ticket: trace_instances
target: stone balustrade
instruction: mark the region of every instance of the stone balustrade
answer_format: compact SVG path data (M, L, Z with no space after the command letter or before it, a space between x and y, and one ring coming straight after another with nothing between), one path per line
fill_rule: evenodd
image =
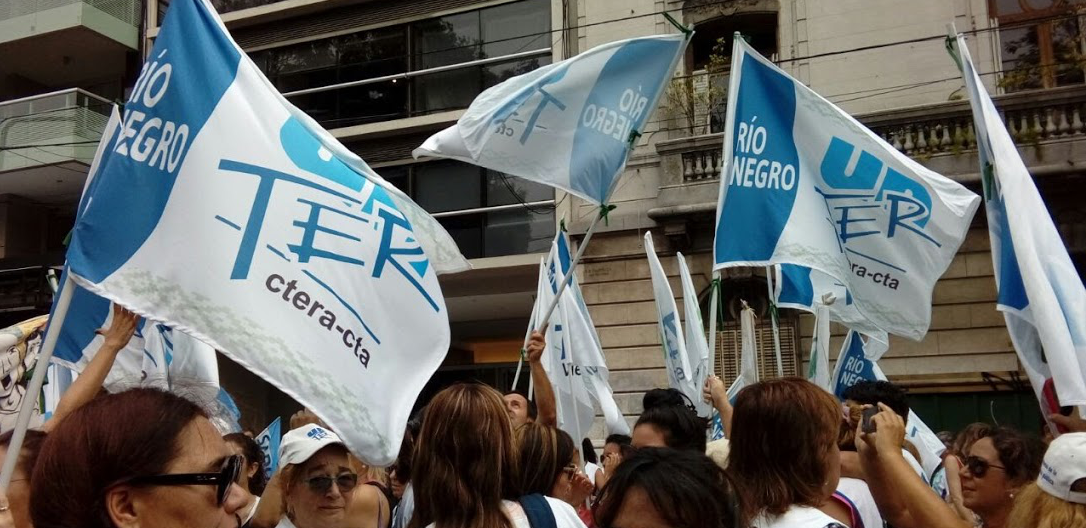
M860 121L901 152L922 161L934 156L955 155L976 149L976 135L968 100L959 100L945 103L900 109L857 116ZM993 99L1014 141L1021 147L1038 146L1050 142L1086 137L1086 86L1073 86L1047 90L1023 92L998 96ZM691 183L718 178L722 167L722 148L723 134L717 133L670 141L657 150L664 156L681 155L682 183Z

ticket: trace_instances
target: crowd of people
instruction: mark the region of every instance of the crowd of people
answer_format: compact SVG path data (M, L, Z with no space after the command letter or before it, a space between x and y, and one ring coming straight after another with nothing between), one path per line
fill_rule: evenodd
M115 354L98 354L67 393L54 418L42 429L27 431L9 488L0 496L0 528L171 528L175 527L332 528L898 528L1086 528L1086 422L1074 416L1052 417L1067 432L1045 441L1006 427L973 424L945 438L946 450L937 471L926 471L904 433L910 409L904 391L888 382L859 382L841 400L802 378L773 379L746 386L730 401L722 380L710 376L702 394L718 414L727 439L706 442L711 424L679 390L648 390L630 436L610 435L598 455L590 441L574 438L557 427L554 396L538 364L545 344L535 333L527 350L538 390L534 399L475 383L456 384L441 390L407 426L397 461L389 468L370 467L351 454L337 433L307 410L295 414L280 444L280 467L267 479L260 447L246 433L220 434L201 405L177 394L144 387L101 395L99 390ZM136 318L119 309L110 328L103 331L106 351L123 347L134 331ZM0 436L0 451L7 451L11 433Z

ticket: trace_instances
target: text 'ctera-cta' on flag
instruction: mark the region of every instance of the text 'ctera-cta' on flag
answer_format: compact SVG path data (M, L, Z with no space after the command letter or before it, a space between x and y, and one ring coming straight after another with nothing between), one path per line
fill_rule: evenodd
M796 264L821 272L844 285L856 310L875 328L915 340L923 338L930 324L932 290L963 240L980 198L959 184L933 172L898 151L840 109L782 71L737 37L734 41L724 145L725 164L721 182L714 250L715 268ZM817 299L826 292L814 292Z
M436 273L467 269L466 261L440 225L280 94L233 41L207 0L174 0L133 90L119 130L111 137L84 199L67 256L73 280L91 291L206 342L300 401L340 433L351 451L370 464L385 465L395 459L409 413L421 389L444 358L450 341L448 317Z

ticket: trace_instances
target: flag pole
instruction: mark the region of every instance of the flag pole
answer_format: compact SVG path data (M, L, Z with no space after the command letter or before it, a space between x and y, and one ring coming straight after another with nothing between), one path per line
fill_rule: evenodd
M535 320L535 324L530 324L521 349L521 356L518 362L517 372L515 376L513 390L515 390L522 369L527 346L534 325L536 331L541 332L545 330L554 311L562 295L576 273L576 268L591 238L599 224L600 220L604 219L614 206L602 204L598 215L595 217L570 264L569 272L565 274L542 317ZM529 397L531 392L531 387L529 388ZM532 382L530 377L530 385Z
M777 307L775 299L776 266L766 266L767 279L767 283L770 307L769 307L773 337L777 376L780 378L784 376L779 332L778 315Z
M720 295L720 271L713 271L712 275L710 292L709 327L709 347L710 351L709 366L710 373L715 375L715 365L717 353L716 347L717 331L717 313L719 308L718 304Z
M569 272L565 274L547 308L540 319L536 321L536 331L541 332L546 328L549 323L550 318L556 308L560 298L576 273L576 268L579 263L588 244L600 222L614 207L605 204L601 206L599 214L595 217L570 264ZM525 341L525 349L527 342L527 338Z
M31 380L28 386L18 414L15 428L3 462L3 466L0 472L0 488L7 489L10 483L18 460L34 406L37 401L37 396L40 392L68 310L76 287L69 274L65 274L65 281L61 288L60 296L39 354Z

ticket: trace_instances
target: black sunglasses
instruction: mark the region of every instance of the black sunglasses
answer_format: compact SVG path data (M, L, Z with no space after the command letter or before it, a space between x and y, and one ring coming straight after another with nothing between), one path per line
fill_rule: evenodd
M237 482L243 462L242 455L232 455L225 459L219 472L215 473L202 473L170 474L136 477L119 483L137 486L170 486L193 485L213 485L217 487L216 492L217 506L222 506L225 501L230 485Z
M1005 471L1005 467L992 464L982 458L975 456L970 456L966 458L965 463L970 472L974 477L981 478L985 476L990 468L1000 469Z
M325 494L329 492L334 482L342 493L348 493L358 485L358 475L353 473L346 473L334 478L326 476L315 477L305 480L310 490L319 494Z

